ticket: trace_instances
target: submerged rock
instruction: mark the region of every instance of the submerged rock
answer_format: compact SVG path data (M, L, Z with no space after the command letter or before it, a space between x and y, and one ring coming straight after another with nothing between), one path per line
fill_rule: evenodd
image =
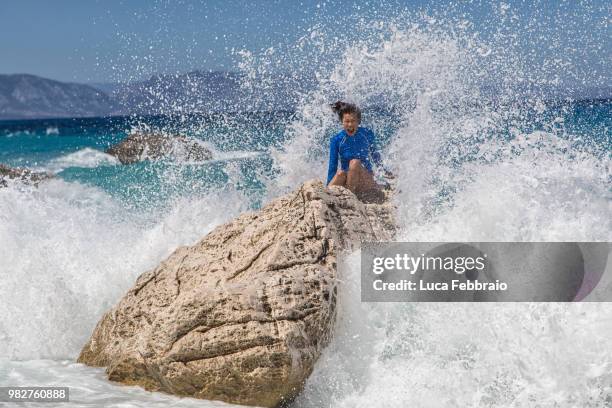
M140 276L133 287L114 308L103 316L77 361L94 366L105 366L110 380L175 394L238 404L275 407L293 399L302 388L321 352L330 339L335 318L337 293L336 262L340 251L357 248L362 240L390 240L393 234L393 209L388 205L366 205L357 200L354 194L342 187L325 188L319 180L304 183L297 191L273 201L256 213L246 213L212 231L195 245L179 248L156 268Z
M34 172L28 169L24 168L14 168L1 164L0 165L0 187L6 187L8 184L7 179L16 179L24 182L29 184L37 185L41 181L52 178L53 176L52 174L41 172Z
M212 153L199 141L182 136L171 136L163 134L135 132L129 135L123 140L117 144L110 147L105 152L115 157L123 164L130 164L144 160L157 160L170 156L190 161L202 161L212 159Z

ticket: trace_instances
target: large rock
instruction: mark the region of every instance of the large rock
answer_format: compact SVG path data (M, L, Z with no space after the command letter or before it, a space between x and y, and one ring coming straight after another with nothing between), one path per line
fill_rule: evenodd
M50 173L34 172L28 169L24 168L14 168L1 164L0 165L0 187L7 187L9 179L19 180L25 183L37 185L39 182L53 177Z
M199 161L210 160L213 154L199 141L182 136L172 136L160 133L144 133L136 132L129 135L119 143L107 149L106 153L116 157L123 164L130 164L144 160L158 160L168 156L190 161Z
M110 380L175 394L248 405L275 407L289 401L300 391L322 350L329 340L335 317L337 289L336 262L341 251L358 247L361 240L387 240L392 238L393 213L390 206L364 205L348 190L341 187L326 189L320 181L310 181L301 186L297 191L275 200L256 213L245 213L229 223L216 228L195 245L179 248L156 268L140 276L135 285L114 308L103 316L81 353L78 361L93 366L105 366Z

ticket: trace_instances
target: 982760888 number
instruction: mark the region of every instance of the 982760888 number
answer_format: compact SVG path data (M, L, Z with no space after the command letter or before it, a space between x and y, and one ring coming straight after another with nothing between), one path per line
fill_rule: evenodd
M69 387L0 387L0 402L65 402L69 401Z

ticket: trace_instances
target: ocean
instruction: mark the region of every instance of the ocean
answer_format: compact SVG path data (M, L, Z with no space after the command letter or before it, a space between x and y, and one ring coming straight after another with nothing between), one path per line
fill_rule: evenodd
M244 212L256 209L312 178L325 179L330 137L341 128L327 106L338 98L353 100L363 106L363 124L376 132L386 165L397 175L398 241L612 241L612 101L551 99L539 93L519 95L507 79L493 96L478 86L483 59L492 55L481 47L435 31L396 30L375 45L359 53L347 52L291 110L109 118L56 119L0 122L0 163L53 173L55 178L36 187L14 182L0 191L0 384L16 386L70 386L71 407L231 406L221 403L174 397L107 382L103 370L76 364L76 358L102 314L116 303L142 273L156 266L179 246L193 244L217 226ZM345 256L339 263L340 291L335 334L293 407L599 407L612 405L612 305L605 303L515 303L481 304L362 303L359 296L359 251ZM188 135L199 139L213 151L212 161L192 162L169 160L122 165L103 151L136 129ZM504 73L518 70L513 60L507 60Z

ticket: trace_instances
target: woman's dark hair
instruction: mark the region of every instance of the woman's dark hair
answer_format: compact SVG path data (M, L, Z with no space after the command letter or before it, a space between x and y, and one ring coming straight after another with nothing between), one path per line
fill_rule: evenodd
M340 101L338 101L330 105L333 112L337 114L340 121L342 121L345 113L355 114L356 118L357 118L358 122L361 122L361 112L359 108L355 104L347 103Z

